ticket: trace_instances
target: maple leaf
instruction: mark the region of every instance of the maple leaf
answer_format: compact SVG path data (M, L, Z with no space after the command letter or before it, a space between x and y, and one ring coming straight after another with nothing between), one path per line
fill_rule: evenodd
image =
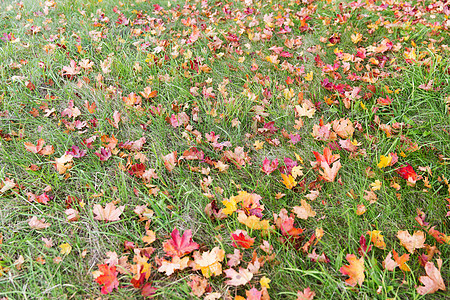
M174 169L177 163L177 151L174 151L162 157L163 159L165 168L170 172Z
M386 244L385 244L383 235L381 235L381 231L375 230L371 231L367 231L366 234L370 235L371 241L377 248L384 250L386 249Z
M67 215L67 221L71 222L76 221L79 219L79 215L78 211L72 208L70 208L65 210L65 214Z
M74 158L79 158L84 157L87 153L87 151L85 150L80 149L78 146L73 145L71 148L72 149L65 152L66 155L70 155Z
M333 121L332 123L333 127L333 130L343 139L347 139L353 136L354 131L355 129L351 121L347 118L348 119L342 119L341 117L341 119Z
M44 147L45 142L46 144L45 140L41 139L39 139L35 145L29 142L25 142L24 144L27 151L37 154L44 155L50 155L54 153L54 148L52 145L48 145Z
M194 270L200 269L204 277L208 278L214 275L218 276L218 275L222 274L222 267L221 262L223 261L225 253L224 251L218 247L216 247L209 251L204 252L200 255L198 251L194 252L194 259L195 265Z
M424 232L420 231L417 231L411 236L408 231L398 231L397 236L400 240L400 244L405 247L408 251L408 252L413 253L415 249L424 248L425 236Z
M311 166L314 168L317 166L321 166L321 163L324 162L329 165L336 161L340 158L340 155L338 154L332 154L332 151L327 147L325 147L323 151L323 155L315 151L313 151L314 156L315 154L316 162L311 162Z
M61 69L62 73L63 76L67 76L70 79L72 79L74 75L76 75L80 73L81 69L81 67L77 66L76 62L73 60L71 60L69 66L63 66L62 71Z
M316 212L312 210L311 206L303 199L301 201L301 206L295 206L293 207L293 211L297 216L298 218L306 220L308 217L312 217L316 216Z
M252 229L259 230L267 230L270 228L269 221L267 220L262 220L256 216L255 215L247 216L244 211L240 210L238 212L238 221L243 224Z
M282 173L281 172L281 176L283 179L282 183L284 183L286 187L286 188L290 189L294 188L297 184L297 183L292 175L286 175Z
M297 300L311 300L316 296L315 292L310 289L309 286L302 291L298 291L297 294Z
M264 276L260 279L260 283L261 287L267 288L268 289L270 288L269 284L271 281L270 279L265 276Z
M207 290L211 290L211 288L209 286L208 281L200 276L196 275L191 275L189 278L192 280L187 284L191 287L192 291L191 295L192 294L198 297L201 297Z
M273 172L273 171L277 169L278 165L278 159L274 159L271 163L270 161L266 156L263 162L263 164L261 167L263 172L267 175L268 175Z
M243 285L247 284L253 277L253 273L252 273L248 270L247 269L239 268L239 272L231 268L224 271L224 274L225 272L227 278L231 278L225 282L228 285L236 286Z
M419 281L425 286L420 286L416 288L418 293L421 295L430 294L442 289L444 292L446 289L444 281L441 275L440 271L442 264L442 259L437 259L439 269L431 262L427 262L425 265L425 269L427 276L420 276Z
M227 254L226 256L228 260L227 259L227 264L229 267L233 267L239 265L241 261L242 257L242 254L241 254L239 249L234 249L234 253L232 254Z
M145 90L139 93L146 99L153 98L157 96L158 92L155 90L152 91L151 87L148 86L143 89Z
M409 267L405 264L408 260L409 262L410 254L406 254L406 253L401 256L399 256L397 252L394 250L392 250L394 259L397 264L400 268L402 270L406 272L411 271Z
M161 261L161 265L158 269L159 272L165 272L166 276L170 276L172 274L177 270L182 270L188 267L189 257L185 257L181 259L181 258L177 256L173 256L171 261L163 260Z
M70 244L66 243L59 245L60 249L61 247L60 253L64 255L65 253L66 255L70 253L72 249L72 246Z
M238 246L247 249L251 248L254 243L255 239L256 238L251 238L249 237L247 232L243 230L237 230L232 233L231 232L231 236L232 242L233 240L232 246L237 248Z
M45 223L45 219L43 219L39 220L36 216L34 216L28 220L28 223L31 228L39 230L40 229L44 229L50 226L50 224L49 223Z
M380 161L377 166L381 169L385 167L390 166L392 159L391 155L390 154L387 156L381 155L380 157Z
M231 162L239 169L244 166L244 168L247 163L249 164L250 158L247 154L247 152L244 152L244 148L242 147L236 147L234 151L235 152L233 152L229 150L224 151L224 158Z
M172 257L176 256L181 257L199 248L198 244L192 241L192 230L186 230L181 237L178 230L175 227L171 234L171 239L166 240L163 245L164 250L168 256L172 256Z
M315 247L311 253L306 256L311 259L312 262L318 262L329 263L330 261L328 257L323 253L320 255L319 256L316 252L316 250Z
M340 272L344 275L347 275L351 278L349 278L345 281L347 285L354 286L358 284L361 286L365 278L364 271L364 256L359 259L353 254L347 254L346 259L349 263L349 265L346 265L340 268Z
M114 266L109 266L105 264L100 264L102 265L98 265L99 269L98 273L95 273L94 276L96 276L95 281L101 285L104 285L101 290L102 295L103 294L108 294L112 292L115 287L118 291L119 282L117 279L118 272L116 272L116 267Z
M73 156L72 156L68 154L65 154L59 158L55 158L55 165L57 170L59 174L63 174L67 172L66 171L72 167L72 162Z
M341 165L340 161L336 161L336 163L335 161L330 169L330 167L327 163L323 162L322 162L320 166L321 166L322 170L319 171L319 173L324 180L328 182L333 182L335 178L337 175L337 173L341 167Z
M6 177L2 182L0 185L1 189L0 190L0 194L4 193L9 190L15 187L16 186L16 182L15 184L14 179L12 180Z
M95 152L94 154L99 157L100 161L106 161L110 158L112 153L110 149L109 148L105 148L101 147L100 148L99 152Z
M95 220L108 221L116 221L120 220L120 216L123 212L125 206L121 206L117 208L113 202L111 202L106 204L105 208L104 208L99 204L94 205L93 209L93 213L97 216L94 217Z
M384 268L390 271L393 271L398 265L396 261L392 259L392 254L390 251L387 256L383 262L382 261L383 268Z
M360 247L358 248L358 252L362 257L366 254L370 252L372 248L372 245L368 246L367 247L367 242L365 236L362 234L359 241Z
M167 123L168 123L174 127L174 128L178 127L182 125L187 125L189 122L189 117L185 112L181 112L176 115L174 114L169 118L168 116L166 119Z
M406 166L400 168L395 171L403 178L407 180L408 185L414 186L416 182L419 178L417 174L413 169L411 165L407 163Z

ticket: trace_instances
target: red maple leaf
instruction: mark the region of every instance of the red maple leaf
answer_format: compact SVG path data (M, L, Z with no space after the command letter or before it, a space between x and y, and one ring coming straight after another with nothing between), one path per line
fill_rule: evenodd
M181 257L199 248L198 244L192 241L192 230L186 230L181 238L179 231L175 228L171 234L171 239L167 240L163 245L164 250L168 256L174 257L175 256Z
M406 180L411 184L414 185L418 179L419 179L417 174L413 169L411 165L407 163L406 166L404 166L396 170L396 171L400 176Z
M255 238L250 238L247 233L246 231L241 230L237 230L231 234L231 238L233 241L232 246L237 248L238 246L243 248L246 249L247 249L251 248L254 243Z
M95 279L95 281L101 285L104 284L104 285L101 290L102 295L103 294L109 294L114 288L118 289L119 283L117 279L117 276L118 272L116 272L116 267L114 266L111 267L106 264L101 264L103 265L98 265L99 269L99 270L102 274Z
M266 157L263 162L262 169L263 172L268 175L273 172L273 171L277 169L278 165L278 159L273 160L272 162Z

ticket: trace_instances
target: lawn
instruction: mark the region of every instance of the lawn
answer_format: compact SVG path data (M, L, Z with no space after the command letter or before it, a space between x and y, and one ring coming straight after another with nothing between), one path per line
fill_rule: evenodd
M0 7L0 299L313 299L450 299L450 6L442 1L280 1L201 1L89 0L1 1Z

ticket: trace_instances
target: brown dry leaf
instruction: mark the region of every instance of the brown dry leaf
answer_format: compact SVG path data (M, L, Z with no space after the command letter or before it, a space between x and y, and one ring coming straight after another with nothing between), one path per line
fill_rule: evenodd
M396 261L392 259L392 254L390 251L387 256L383 262L382 263L383 267L389 271L393 271L398 265Z
M301 201L301 206L294 206L292 212L294 212L298 218L306 220L308 217L312 217L316 216L316 212L312 210L311 206L303 199Z
M162 157L164 161L165 168L170 172L174 169L177 163L177 151L173 151L167 155Z
M67 221L71 222L76 221L79 219L79 214L77 210L70 208L65 210L65 214L67 215Z
M192 291L192 294L198 297L201 297L206 291L209 285L207 279L197 275L191 275L189 278L192 280L187 284L191 287Z
M194 252L194 261L195 263L194 270L200 269L204 277L208 278L214 275L218 276L218 275L222 274L222 267L221 262L223 261L225 254L224 250L220 249L219 247L215 247L210 251L204 252L200 255L199 251Z
M400 240L400 244L405 247L408 251L408 252L413 253L415 249L424 248L425 236L424 232L420 231L417 231L411 236L408 231L398 231L397 236Z
M154 231L150 230L146 230L146 236L143 237L142 240L144 242L147 244L149 244L153 243L156 239L156 235Z
M161 265L158 269L159 272L165 272L166 276L170 276L172 274L177 270L182 270L188 267L189 257L185 257L181 259L177 256L173 257L172 256L172 261L170 261L162 260L162 264Z
M59 174L63 174L67 172L66 171L72 167L72 162L73 156L68 154L65 154L59 158L55 158L55 162L56 168Z
M94 218L95 220L108 221L116 221L120 220L119 216L121 215L123 211L125 206L121 206L117 208L116 207L113 202L109 202L111 203L106 204L105 208L104 208L99 204L94 205L93 212L96 216Z
M46 223L45 224L45 219L43 219L39 220L36 216L33 216L32 218L28 220L28 223L31 228L39 230L40 229L44 229L50 226L52 224Z
M240 268L239 267L239 272L231 268L224 271L226 275L227 278L230 278L230 280L227 280L225 284L235 286L243 285L247 284L252 278L253 277L253 273L246 269Z
M421 295L430 294L435 292L439 290L439 289L445 291L446 289L443 278L442 277L440 271L442 264L442 259L437 259L439 269L435 267L434 263L430 262L426 262L425 269L427 276L423 276L419 277L419 281L424 284L424 286L420 286L416 288L418 293Z

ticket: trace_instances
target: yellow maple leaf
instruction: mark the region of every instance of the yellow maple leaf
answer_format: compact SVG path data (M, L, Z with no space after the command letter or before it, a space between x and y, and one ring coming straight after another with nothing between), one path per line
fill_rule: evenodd
M392 156L390 154L387 156L381 155L380 157L380 161L377 166L381 169L385 167L390 166L392 160Z
M59 246L61 249L60 253L62 254L66 254L66 255L70 253L72 249L72 246L70 244L66 243L64 243Z
M252 215L248 217L245 213L244 211L238 211L238 221L243 224L252 229L259 230L267 230L270 228L269 221L267 220L262 220L256 216Z
M269 284L271 281L270 279L265 276L263 276L260 280L261 287L264 287L268 289L270 288Z
M304 175L302 169L304 169L300 166L294 166L291 171L291 173L294 179L295 179L300 176L303 176Z
M297 185L297 183L292 175L288 175L288 176L284 174L281 174L283 181L281 181L285 184L286 188L291 189Z
M366 233L371 236L370 237L373 244L378 248L383 250L386 249L386 245L384 241L384 237L385 236L381 235L381 231L375 230L372 231L367 231Z
M222 201L226 208L222 209L222 212L225 214L229 215L236 211L237 210L237 206L236 206L239 201L236 199L237 198L233 196L229 198L231 199L226 199Z
M265 142L263 141L256 140L254 143L255 150L257 151L262 149Z
M351 35L351 39L354 44L356 44L361 41L363 36L362 35L361 33L355 32L356 33Z
M381 186L382 186L382 182L379 180L374 180L376 181L370 184L371 186L372 191L380 190Z
M308 73L307 73L304 78L305 78L306 81L312 81L313 79L313 73L312 71Z

